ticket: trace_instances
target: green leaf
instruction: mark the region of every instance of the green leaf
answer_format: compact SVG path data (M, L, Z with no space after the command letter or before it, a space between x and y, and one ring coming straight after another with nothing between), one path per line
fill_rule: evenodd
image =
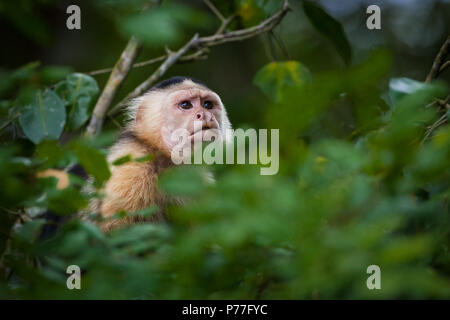
M331 41L336 48L346 64L349 65L351 61L352 54L350 45L342 26L341 23L328 14L325 10L316 4L310 1L303 1L302 3L304 12L310 21L317 30Z
M119 21L119 27L126 36L135 36L146 44L153 46L160 46L173 44L181 40L183 35L185 35L187 27L205 27L209 25L210 21L209 17L200 12L186 6L180 5L173 5L169 6L165 6L127 17Z
M152 154L147 154L147 155L140 157L134 159L134 161L143 163L145 162L149 162L153 160L154 159L154 155Z
M263 9L264 13L267 15L273 14L276 10L280 9L280 7L281 1L277 0L256 0L256 4L262 9Z
M392 101L395 106L403 97L407 95L415 92L422 89L427 88L428 84L410 79L405 77L403 78L394 78L390 80L389 85L389 94Z
M93 78L87 75L79 73L70 74L64 81L59 82L56 86L55 90L66 103L69 107L68 112L67 128L71 130L75 130L79 128L88 120L93 102L99 91L97 83Z
M156 205L152 205L148 207L143 209L132 212L128 215L133 216L139 216L148 218L159 210L159 207Z
M62 80L66 78L69 74L73 73L73 69L71 67L65 66L44 66L40 71L41 81L46 84L50 85Z
M49 190L47 195L48 199L48 208L54 212L54 213L63 215L68 214L72 214L84 208L88 203L85 195L81 191L71 186L60 190L56 188Z
M160 178L160 185L162 190L167 193L171 195L182 196L186 195L193 196L199 194L206 186L200 170L193 166L181 166L170 169L164 172ZM188 181L188 183L182 183L182 181Z
M66 113L64 103L57 94L50 90L40 91L35 92L30 102L21 106L21 115L19 118L19 122L25 134L35 145L45 139L54 140L58 139L63 130L66 119Z
M130 154L126 155L117 159L113 162L113 165L118 166L120 166L121 165L129 162L132 161L132 158Z
M45 163L45 165L49 167L56 166L56 165L60 159L64 156L64 150L59 146L58 142L54 141L43 141L36 146L36 157Z
M20 226L20 228L16 230L15 237L16 237L25 242L30 242L36 239L39 235L40 231L42 227L45 223L46 221L43 219L34 219L36 220L29 221L24 224Z
M24 83L30 79L35 73L37 69L40 65L40 61L35 61L26 64L13 71L7 71L0 68L0 96L6 93L17 85L17 84Z
M250 0L240 0L238 3L237 13L241 20L244 27L249 27L256 24L261 21L264 17L264 13L262 1Z
M253 82L268 96L276 102L280 101L282 97L283 89L287 87L298 86L310 81L311 77L309 70L302 64L296 61L287 61L285 62L271 62L259 70L255 76Z
M104 155L97 149L93 147L82 141L76 141L71 145L82 167L91 175L95 178L94 184L99 188L111 175L107 161Z
M23 81L27 80L34 74L41 64L40 61L34 61L22 66L16 70L11 73L11 77L12 77L14 81Z

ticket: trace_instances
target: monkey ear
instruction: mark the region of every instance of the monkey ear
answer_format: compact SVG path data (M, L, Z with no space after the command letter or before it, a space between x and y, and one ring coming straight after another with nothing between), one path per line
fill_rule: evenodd
M137 108L136 112L135 121L137 123L142 121L143 114L142 105L139 105Z
M144 96L141 96L130 101L127 107L127 117L128 121L133 122L137 121L138 116L142 118L142 111L139 111L144 102Z

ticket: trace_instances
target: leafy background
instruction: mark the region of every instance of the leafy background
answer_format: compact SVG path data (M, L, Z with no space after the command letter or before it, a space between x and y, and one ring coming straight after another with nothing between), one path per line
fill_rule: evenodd
M122 115L108 120L100 137L87 139L82 132L109 74L89 75L91 71L113 66L131 34L145 43L139 62L164 54L164 45L177 49L195 33L212 34L219 24L202 1L165 1L162 7L141 12L144 1L103 0L89 1L16 0L0 3L0 28L4 45L1 54L0 83L0 297L12 299L177 299L181 298L200 299L307 299L450 298L449 172L450 146L449 111L442 102L449 95L447 69L434 82L423 82L437 52L449 33L449 1L290 1L293 9L273 32L253 39L212 48L208 59L173 66L165 76L188 75L204 81L222 96L234 127L280 128L280 172L275 176L260 176L258 166L214 166L216 185L204 185L197 166L174 168L161 177L160 188L168 194L191 197L189 205L169 208L170 223L162 225L140 224L105 235L93 223L68 216L84 208L92 196L80 191L85 182L71 175L69 188L59 190L55 178L37 179L37 173L48 168L62 169L73 163L80 163L93 178L94 187L100 188L110 175L105 156L123 121ZM253 26L279 8L281 1L269 0L213 1L224 16L237 15L230 29ZM133 69L116 99L121 99L156 69L156 65ZM44 215L48 208L67 220L53 237L43 239ZM67 31L65 8L74 2L82 8L82 31ZM365 26L367 4L378 4L382 9L382 31L369 31ZM66 289L66 267L75 263L83 269L82 290ZM367 268L372 263L382 267L381 291L366 289ZM154 207L130 214L152 215Z

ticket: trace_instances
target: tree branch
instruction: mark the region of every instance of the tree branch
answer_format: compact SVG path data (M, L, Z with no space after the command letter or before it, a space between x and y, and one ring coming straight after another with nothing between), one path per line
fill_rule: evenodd
M138 97L151 88L151 87L168 69L185 55L189 50L196 49L199 51L205 50L206 48L229 42L240 41L257 36L258 35L271 30L277 26L290 9L288 0L284 0L282 8L277 12L267 19L263 21L258 25L248 28L225 33L224 30L233 17L224 20L223 24L219 28L220 33L216 32L213 36L199 37L196 35L180 49L174 53L168 54L165 60L151 76L141 84L108 112L108 115L113 115L125 105L129 101L134 98Z
M90 122L87 128L87 135L92 136L97 134L101 129L104 117L108 108L111 104L121 85L127 76L141 48L140 42L133 37L129 41L126 47L113 69L106 85L102 93L97 102L90 120Z
M167 71L172 65L178 61L178 59L190 50L193 45L198 39L198 34L195 34L193 38L184 46L175 53L168 53L165 60L151 76L137 87L124 99L117 105L111 109L108 115L112 115L116 112L118 108L123 105L124 101L128 101L141 95L150 88L153 83Z
M443 114L437 121L430 126L426 132L424 137L422 141L422 144L428 139L435 130L444 124L448 121L448 118L446 114Z
M439 70L439 74L443 72L444 70L445 69L450 66L450 60L449 60L444 63L442 65Z
M444 61L446 57L450 52L450 34L440 49L434 61L430 71L426 78L425 82L429 82L434 79L438 76L441 70L441 67L444 63Z
M276 27L288 11L290 10L289 5L287 0L285 0L282 9L267 19L262 22L258 25L245 29L238 30L226 33L218 34L211 36L199 38L197 45L207 47L215 46L223 43L235 41L241 41L271 30Z

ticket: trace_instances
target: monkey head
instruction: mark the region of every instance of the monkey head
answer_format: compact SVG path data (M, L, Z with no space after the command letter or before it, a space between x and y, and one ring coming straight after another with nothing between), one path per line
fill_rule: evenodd
M138 137L168 155L176 145L190 143L197 141L208 141L220 139L226 140L227 129L232 129L224 106L219 96L203 84L195 80L183 77L176 77L164 81L158 84L147 93L133 102L134 108L131 115L133 131Z

